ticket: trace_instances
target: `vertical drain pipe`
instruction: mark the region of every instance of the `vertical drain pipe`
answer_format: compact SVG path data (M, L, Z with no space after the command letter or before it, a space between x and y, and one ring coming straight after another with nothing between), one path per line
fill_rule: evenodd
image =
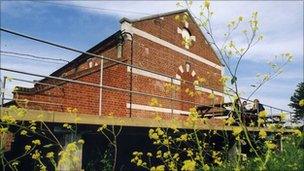
M101 58L100 63L100 86L104 85L103 84L103 66L104 60L105 59ZM100 87L99 90L99 116L103 115L102 114L102 87Z
M125 35L129 35L131 38L131 49L130 56L131 54L130 65L131 65L130 68L130 95L129 97L130 101L129 105L130 103L129 110L130 110L129 113L129 117L133 116L132 115L132 99L133 83L133 70L132 72L133 68L133 51L134 43L133 45L134 41L133 36L130 32L124 32L121 34ZM128 37L127 38L128 40Z

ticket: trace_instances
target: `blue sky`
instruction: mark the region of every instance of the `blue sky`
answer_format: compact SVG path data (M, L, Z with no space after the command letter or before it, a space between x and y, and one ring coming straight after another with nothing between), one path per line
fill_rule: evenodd
M135 18L139 18L151 14L155 14L179 9L174 1L102 1L104 2L90 1L41 2L21 1L1 1L1 27L9 29L82 50L86 50L90 48L119 29L119 21L122 17ZM289 109L287 106L290 97L299 82L303 81L303 1L271 1L261 2L248 1L242 2L234 1L230 2L226 1L216 1L211 4L215 15L213 23L218 40L220 41L225 30L228 21L241 15L245 17L249 17L253 11L258 11L261 24L260 31L265 36L264 40L255 47L242 62L239 79L241 89L245 95L248 95L251 89L250 85L253 84L256 73L262 73L267 71L266 61L270 60L276 55L287 51L294 54L294 60L284 70L280 76L266 84L253 98L259 98L261 102L284 109ZM71 60L78 56L79 54L59 49L6 34L1 31L1 50L14 51ZM1 67L9 68L43 74L50 74L64 64L58 64L46 63L3 56L1 56ZM7 98L12 95L9 93L14 85L33 86L30 84L26 84L19 82L10 82L6 91ZM30 77L9 73L1 72L1 78L5 75L13 77L32 79L39 79L41 78ZM197 15L199 6L202 2L195 1L192 10ZM62 4L82 6L87 8L81 8L73 6L59 5L58 3ZM93 8L100 8L99 10Z

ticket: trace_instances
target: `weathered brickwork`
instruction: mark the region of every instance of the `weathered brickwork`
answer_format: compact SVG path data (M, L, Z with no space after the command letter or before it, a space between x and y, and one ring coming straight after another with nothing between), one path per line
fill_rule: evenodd
M22 99L27 99L31 101L39 101L55 104L46 104L31 102L27 103L28 108L56 111L65 111L69 108L77 108L79 113L99 115L101 109L101 114L106 115L112 114L116 116L154 118L157 113L164 118L172 119L174 117L185 118L186 114L178 114L176 111L186 111L198 104L210 105L213 103L222 103L223 97L216 95L214 100L207 97L211 94L206 92L196 91L193 81L197 80L200 77L206 79L203 83L204 87L221 92L223 88L220 82L221 74L220 70L190 57L138 35L134 32L133 37L133 51L131 51L131 40L127 40L123 43L122 48L118 48L119 45L115 46L108 50L101 52L96 51L95 53L131 64L131 60L135 66L141 67L155 72L156 78L149 77L153 73L149 72L145 72L146 75L137 74L140 70L133 68L132 81L129 67L105 60L102 76L102 82L104 86L109 86L114 87L120 90L112 90L107 88L101 89L96 87L64 82L54 87L49 88L32 93L19 92L15 94L15 98ZM196 37L195 43L187 50L182 43L182 35L177 33L177 28L183 28L185 24L174 19L177 14L173 14L166 16L130 23L134 27L157 37L192 53L202 57L220 66L222 66L212 49L206 42L201 32L195 23L189 17L188 22L191 35ZM95 57L89 59L85 62L79 63L77 67L69 67L60 74L59 76L96 84L100 84L100 69L101 59ZM157 98L161 106L159 106L160 110L174 109L175 113L173 114L166 112L152 112L151 108L147 109L153 96L141 95L140 93L150 94L166 98ZM178 86L179 91L167 92L164 85L170 83L170 77L175 78L179 78L186 81L172 81L173 85ZM42 82L53 84L54 80L46 79ZM140 92L130 94L129 90ZM144 109L135 109L143 106L147 107ZM130 105L135 108L130 112ZM39 88L47 88L40 85ZM161 72L163 75L156 74ZM102 99L99 98L102 93ZM183 12L178 15L182 16ZM127 91L119 91L123 89ZM133 52L133 58L131 58Z

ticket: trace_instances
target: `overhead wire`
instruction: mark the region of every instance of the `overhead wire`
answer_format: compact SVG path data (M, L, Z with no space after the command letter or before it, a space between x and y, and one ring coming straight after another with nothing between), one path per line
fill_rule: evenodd
M24 56L33 58L37 59L46 60L55 61L59 61L67 63L69 62L71 62L65 59L59 58L47 57L35 55L26 53L22 53L13 51L6 51L0 50L0 53L3 54L13 55Z
M65 64L67 63L52 61L47 61L42 59L38 59L30 57L23 56L19 55L8 54L4 54L0 53L1 55L1 57L10 57L19 58L26 59L34 61L38 61L48 63L61 64Z
M149 72L163 76L168 77L172 79L182 81L184 82L185 80L178 79L174 77L161 73L145 69L145 68L140 67L133 65L117 60L99 55L92 53L83 51L73 48L58 44L44 40L16 32L2 28L0 28L0 32L1 31L18 36L35 41L46 44L56 47L64 49L94 57L102 59L107 60L120 64L131 67ZM51 78L54 76L42 76L36 75L39 77L45 77L47 78L58 79L62 77L57 77ZM290 111L285 110L274 107L268 105L264 105L278 110L285 111L291 113ZM114 87L111 87L113 88L120 91L127 91L127 90ZM99 87L100 86L100 85L96 84L88 83L88 85L95 86ZM8 69L4 68L0 68L2 70L10 71L13 72L13 70ZM106 87L101 87L99 88L107 88L111 89L112 88L108 86L102 85ZM175 101L179 101L183 102L183 100L176 99ZM231 95L224 92L220 92L227 95ZM14 72L21 73L22 73L22 71L16 71ZM141 94L143 92L132 92ZM73 83L77 83L78 80L73 80L75 81L77 81ZM158 96L156 95L148 95L151 96ZM34 76L37 74L32 74ZM28 73L26 74L30 74L31 73ZM197 106L197 103L193 103L196 104ZM64 78L63 78L61 79L66 79ZM61 81L66 81L64 80L63 80ZM212 91L214 90L212 89L211 89ZM144 93L142 94L147 94L145 93ZM159 97L162 98L162 97L163 96Z
M140 95L147 96L164 99L169 100L171 100L186 103L197 105L199 105L201 104L189 101L177 99L163 96L146 93L137 91L131 91L127 89L120 88L111 86L103 85L87 82L76 80L65 78L53 76L49 76L45 75L32 73L28 72L21 71L13 69L11 69L0 67L0 70L16 73L20 74L33 76L52 79L63 81L64 81L77 84L89 86L98 88L102 88L112 90L119 91L127 93L132 93Z
M36 2L42 3L58 6L60 6L73 7L87 9L102 11L110 11L124 13L131 13L141 15L151 15L152 13L141 12L128 10L116 9L103 8L97 7L92 7L80 5L73 4L61 3L57 3L46 1L33 1Z
M58 44L48 41L37 38L23 34L12 31L2 28L0 28L0 30L8 33L11 34L18 36L35 41L42 43L48 44L48 45L64 49L82 54L106 60L127 66L145 71L155 74L170 78L171 79L179 81L187 82L187 80L184 80L173 77L166 74L150 70L149 70L145 68L134 65L121 61L117 60L107 57L103 56L88 52L83 51L73 48ZM214 88L206 87L214 91L218 91L220 92L219 90L215 90ZM223 92L221 92L221 93L225 93Z

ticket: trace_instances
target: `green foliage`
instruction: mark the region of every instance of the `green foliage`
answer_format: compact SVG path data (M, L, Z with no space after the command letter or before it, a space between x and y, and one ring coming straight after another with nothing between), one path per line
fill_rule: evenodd
M304 95L304 82L302 82L298 84L297 88L294 93L292 97L291 95L290 101L291 99L291 103L288 105L293 108L295 112L294 118L295 120L299 120L304 119L304 105L301 103L303 103Z

